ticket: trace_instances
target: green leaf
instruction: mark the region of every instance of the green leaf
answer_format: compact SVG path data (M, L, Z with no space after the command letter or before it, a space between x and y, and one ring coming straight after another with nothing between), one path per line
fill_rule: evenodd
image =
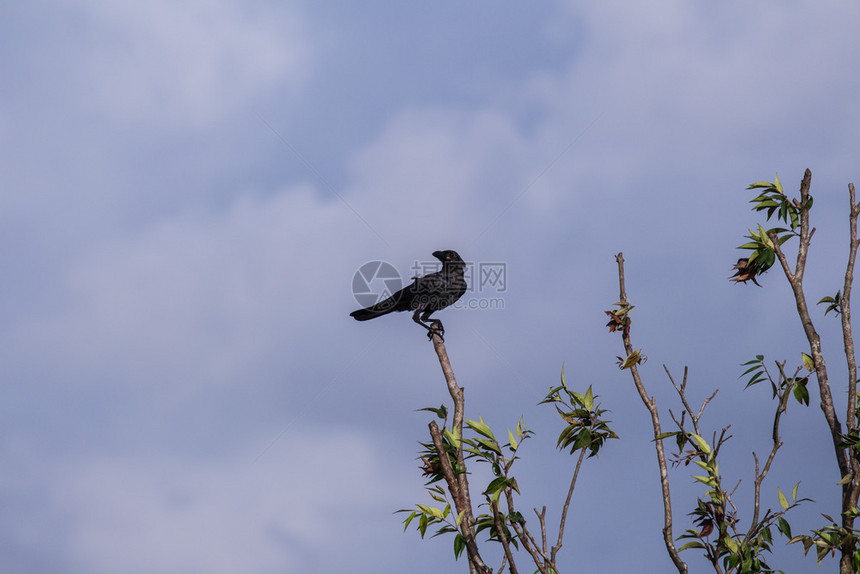
M809 392L806 386L807 379L798 379L794 382L793 389L793 394L798 403L804 404L808 406L810 401L809 396Z
M432 498L438 502L442 503L446 503L446 499L444 497L437 494L431 491L428 491L428 493L431 497Z
M804 368L809 371L813 371L815 367L812 357L804 352L802 352L802 361Z
M738 545L736 541L732 538L727 535L723 540L726 547L733 553L738 553Z
M478 443L487 449L499 455L502 455L502 452L496 442L483 439L477 439L477 443Z
M454 546L455 560L458 560L466 546L466 541L464 537L459 533L454 537Z
M793 502L797 502L797 494L800 483L799 481L794 487L792 490L792 498Z
M641 362L641 349L632 352L622 363L619 367L623 370L628 369Z
M491 481L484 492L485 495L494 495L502 490L507 487L510 483L508 478L503 476L495 478L493 481Z
M444 428L443 432L443 436L455 449L459 449L461 445L461 438L457 429L449 430Z
M512 430L508 429L509 442L512 450L516 451L517 447L518 447L518 443L514 435L511 431Z
M593 409L593 397L592 388L593 387L589 386L585 395L583 403L584 408L590 411Z
M784 195L784 193L782 185L779 179L778 174L776 174L775 177L774 186L773 186L779 193Z
M482 419L480 421L468 420L466 422L467 426L482 435L494 441L496 440L490 428Z
M778 487L778 492L779 502L780 506L785 510L787 510L788 509L790 505L787 499L780 489Z
M417 410L419 412L423 411L427 411L432 412L436 414L438 418L442 419L446 418L447 414L447 408L443 403L439 408L429 407L422 408Z
M790 525L782 516L777 519L778 526L778 530L784 535L790 539L792 538L791 533Z
M686 549L693 548L703 549L707 547L701 542L697 540L695 540L686 543L678 549L682 551Z
M690 433L690 438L695 442L699 449L699 450L708 455L711 453L711 449L707 442L700 436L694 433Z
M420 504L415 505L426 515L432 516L434 518L438 520L442 520L446 514L442 510L436 507L432 507Z
M700 476L692 475L692 478L710 487L715 488L716 484L715 480L709 476Z

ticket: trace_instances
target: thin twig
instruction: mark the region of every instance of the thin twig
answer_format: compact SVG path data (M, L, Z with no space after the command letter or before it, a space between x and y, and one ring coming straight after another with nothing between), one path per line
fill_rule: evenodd
M543 506L540 513L537 512L537 509L534 509L535 514L538 516L541 529L542 552L544 556L548 556L547 546L546 521L545 523L546 506Z
M754 510L751 525L759 524L761 485L768 473L778 451L783 444L779 436L779 427L782 414L786 411L788 401L791 395L791 385L785 384L787 380L784 371L784 360L782 363L776 362L780 373L777 386L778 390L777 394L779 401L774 417L772 431L772 448L763 468L759 473L760 468L759 459L754 451L753 454L755 465L754 492ZM744 543L748 543L757 534L752 527L745 537ZM795 380L800 368L794 373Z
M519 574L515 564L513 556L510 549L510 545L506 534L503 525L499 512L497 499L491 502L491 511L492 511L498 537L503 547L504 553L505 556L510 565L510 574Z
M532 557L541 574L549 574L545 565L547 560L547 556L541 556L538 550L538 546L537 542L527 528L524 522L521 526L519 522L511 521L511 524L517 534L517 537L521 542L526 550ZM510 517L514 512L514 505L513 496L510 489L506 489L505 493L508 506L508 513Z
M576 483L579 471L587 450L584 447L580 452L564 505L562 510L562 514L559 525L558 539L556 545L551 548L550 560L552 564L556 564L556 558L558 551L562 548L565 524L568 510Z

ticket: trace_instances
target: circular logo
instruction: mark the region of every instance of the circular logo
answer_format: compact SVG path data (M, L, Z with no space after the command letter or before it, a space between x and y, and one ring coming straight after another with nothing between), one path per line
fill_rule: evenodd
M364 264L355 272L352 282L352 292L356 301L363 307L369 307L385 300L402 288L402 280L396 268L392 265L383 261L372 261Z

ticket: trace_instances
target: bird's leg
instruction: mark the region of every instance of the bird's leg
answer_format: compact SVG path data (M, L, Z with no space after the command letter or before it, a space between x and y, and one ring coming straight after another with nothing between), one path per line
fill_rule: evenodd
M427 310L421 313L421 310L416 310L413 316L413 321L414 321L424 327L428 332L428 339L432 340L433 334L438 334L444 342L444 328L440 320L434 318L428 325L427 321L430 321L430 315L435 311L431 310Z
M432 330L433 330L432 326L422 321L421 316L421 310L419 309L414 312L413 317L413 321L425 328L428 332L428 338L432 338Z

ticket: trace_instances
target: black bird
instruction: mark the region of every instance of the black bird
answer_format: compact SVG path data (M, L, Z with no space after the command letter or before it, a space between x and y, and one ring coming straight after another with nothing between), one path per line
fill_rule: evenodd
M413 311L413 320L427 329L429 339L435 333L444 336L444 329L440 320L436 319L428 324L431 314L453 304L467 291L467 285L465 278L465 263L456 251L451 250L435 251L432 255L442 262L442 270L420 277L415 277L411 284L395 293L390 297L372 306L354 311L350 315L359 321L369 320L396 311Z

